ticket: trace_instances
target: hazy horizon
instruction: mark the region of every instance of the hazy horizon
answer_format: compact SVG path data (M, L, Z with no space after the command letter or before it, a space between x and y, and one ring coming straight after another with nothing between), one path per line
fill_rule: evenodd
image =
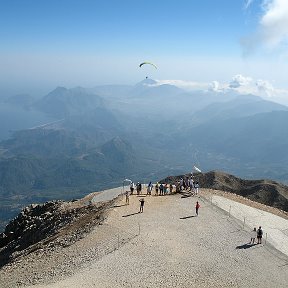
M70 88L77 86L90 88L98 85L113 84L133 85L148 76L163 82L190 89L203 89L209 87L214 90L228 88L240 89L244 93L252 93L282 103L288 103L288 85L286 78L288 71L288 52L286 43L288 38L288 2L281 0L270 0L256 1L252 0L188 1L115 1L58 1L40 2L35 0L25 1L1 1L0 24L0 97L28 93L34 96L43 96L58 86ZM138 66L143 61L151 61L158 66L157 70Z

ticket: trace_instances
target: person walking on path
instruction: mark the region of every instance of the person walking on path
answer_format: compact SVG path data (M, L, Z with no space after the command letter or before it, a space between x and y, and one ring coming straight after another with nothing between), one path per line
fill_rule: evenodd
M251 233L251 237L250 244L254 244L255 242L256 236L257 238L257 232L255 227Z
M260 225L257 231L257 244L261 244L262 242L263 231L261 227Z
M195 208L196 210L196 216L198 216L198 211L200 207L200 205L198 201L197 200Z
M145 201L144 198L142 198L138 201L140 201L140 209L139 213L143 213L144 205Z
M129 198L130 194L129 191L126 191L126 195L125 193L126 197L126 205L129 205Z

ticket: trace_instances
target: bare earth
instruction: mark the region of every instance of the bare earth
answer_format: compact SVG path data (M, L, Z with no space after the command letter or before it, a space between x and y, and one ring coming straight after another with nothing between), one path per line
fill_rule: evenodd
M59 251L58 257L43 259L33 256L15 268L0 270L0 287L18 287L20 278L23 287L23 280L43 269L48 269L44 262L49 263L49 267L57 266L57 261L66 261L66 266L72 267L70 275L64 277L57 269L54 278L49 278L40 285L33 285L34 288L39 287L130 287L260 287L287 287L288 279L288 257L274 248L270 243L251 246L246 245L250 240L250 228L245 226L232 215L228 216L226 210L211 203L211 194L232 198L224 193L202 189L200 197L181 198L181 195L153 196L145 196L145 202L144 213L139 213L139 197L135 195L130 196L130 204L125 206L125 197L113 208L109 212L104 224L95 228L91 233L71 246ZM110 253L105 253L100 257L93 257L98 243L106 243L113 246L117 249ZM235 196L234 201L266 210L271 209L263 205L254 204L249 205L251 201ZM131 239L122 245L118 235L123 235L122 231L132 234ZM284 218L288 215L276 209L268 211ZM195 216L195 204L198 199L201 206L198 217ZM85 256L87 261L79 261Z

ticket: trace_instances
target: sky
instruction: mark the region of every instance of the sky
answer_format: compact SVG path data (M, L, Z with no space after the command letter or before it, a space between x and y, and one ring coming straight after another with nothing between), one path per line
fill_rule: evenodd
M288 0L282 0L156 0L101 0L0 0L0 96L23 93L38 94L42 96L58 86L70 88L77 86L87 87L109 84L125 84L133 85L144 79L147 75L161 83L170 83L186 89L211 89L215 91L222 91L226 89L235 89L245 93L253 93L283 103L288 103L288 21ZM156 64L158 69L148 65L139 68L139 64L144 61L150 61Z

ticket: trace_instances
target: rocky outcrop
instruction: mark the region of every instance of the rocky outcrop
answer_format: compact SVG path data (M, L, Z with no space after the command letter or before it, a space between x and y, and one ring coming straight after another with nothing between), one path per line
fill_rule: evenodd
M14 260L21 255L26 255L37 249L47 246L51 247L52 245L68 246L78 240L95 225L100 223L103 219L103 215L107 206L109 206L112 201L100 204L93 205L89 202L81 205L76 205L72 202L56 201L53 201L42 204L32 204L24 208L6 227L4 233L0 233L0 267Z
M44 238L55 231L61 222L62 220L61 214L59 212L59 208L61 205L61 201L49 202L43 204L32 204L26 207L20 212L18 216L13 219L6 227L4 233L0 234L0 248L10 243L17 242L17 246L19 250L23 250L28 246Z
M221 172L217 171L212 171L205 173L195 173L193 176L194 180L199 182L201 188L205 188L224 191L234 193L242 196L254 201L288 212L288 186L269 180L245 180L226 173ZM163 183L177 183L181 178L185 179L189 178L191 174L186 175L170 176L160 181Z

